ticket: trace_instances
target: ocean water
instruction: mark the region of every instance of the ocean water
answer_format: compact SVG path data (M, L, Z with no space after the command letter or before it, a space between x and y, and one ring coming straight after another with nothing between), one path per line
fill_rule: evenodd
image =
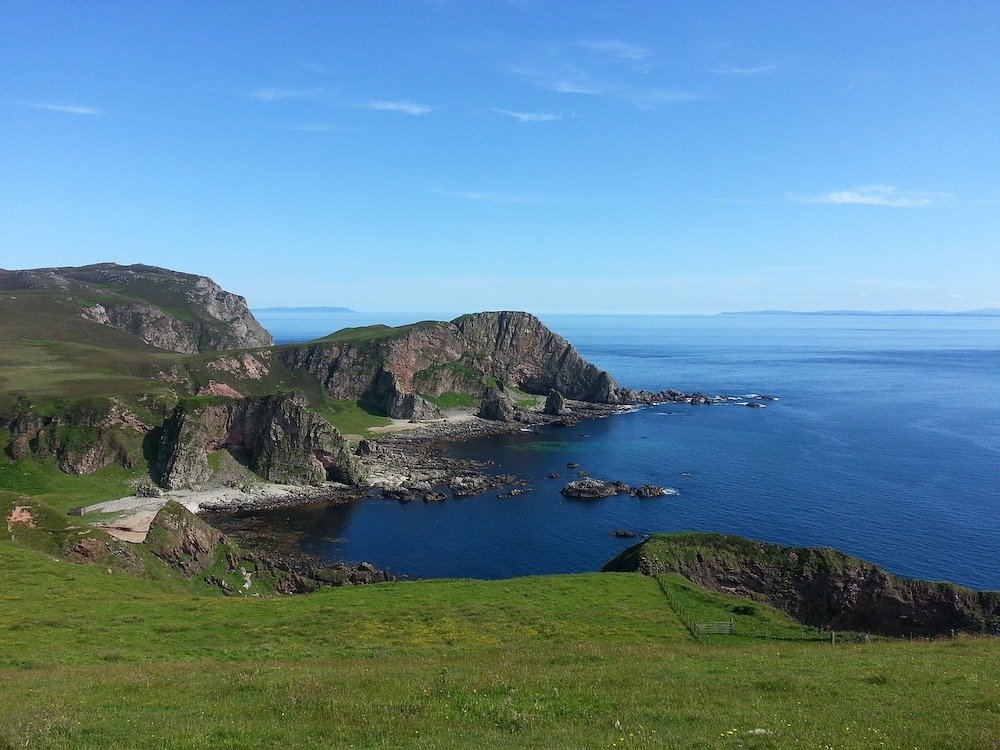
M486 495L434 504L370 500L326 508L290 508L258 514L258 523L297 534L302 551L331 560L366 561L411 577L499 577L594 570L635 541L609 536L617 528L642 533L691 529L731 533L779 543L831 546L873 561L899 574L1000 590L1000 318L888 316L551 316L541 319L575 344L583 355L628 386L658 390L666 387L729 394L766 393L780 397L760 410L731 405L654 407L536 435L520 433L454 444L455 455L495 460L496 470L530 478L534 491L515 498ZM451 315L280 314L259 316L280 342L301 341L342 327L380 321L394 324ZM573 474L569 461L598 478L674 486L679 495L649 500L625 497L588 501L565 499L557 491ZM559 481L545 478L551 470L561 473Z

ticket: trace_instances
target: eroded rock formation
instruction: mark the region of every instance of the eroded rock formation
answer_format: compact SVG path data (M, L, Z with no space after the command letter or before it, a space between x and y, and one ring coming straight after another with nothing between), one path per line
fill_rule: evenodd
M262 478L275 482L291 484L317 484L329 479L355 485L361 478L357 463L341 434L323 418L309 411L305 398L292 393L240 399L182 401L164 424L159 446L156 477L160 484L170 489L197 486L209 481L214 474L208 457L215 451L226 449Z

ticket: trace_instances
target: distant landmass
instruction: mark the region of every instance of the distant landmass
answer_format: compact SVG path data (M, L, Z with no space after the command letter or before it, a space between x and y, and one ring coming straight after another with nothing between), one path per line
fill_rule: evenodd
M847 310L807 311L777 310L747 311L737 311L718 313L725 316L738 315L757 315L761 316L776 315L831 316L892 316L937 317L1000 317L1000 308L987 308L978 310L960 311L912 310L877 311Z
M356 313L357 311L347 307L329 306L315 306L311 307L289 306L280 306L276 307L270 307L252 308L254 312L263 313L290 312L319 313Z

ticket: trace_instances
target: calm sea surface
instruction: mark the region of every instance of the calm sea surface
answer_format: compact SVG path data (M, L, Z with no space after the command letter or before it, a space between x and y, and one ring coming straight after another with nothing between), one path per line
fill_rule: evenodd
M364 560L411 577L499 577L594 570L634 541L609 536L617 528L642 533L690 529L732 533L780 543L832 546L880 564L899 574L1000 590L1000 318L754 315L687 317L551 316L542 321L577 345L583 355L628 386L657 390L668 387L728 394L767 393L781 397L762 410L730 405L656 407L537 435L517 434L455 444L457 456L495 459L498 470L532 479L534 492L515 498L497 498L496 493L435 504L371 500L324 509L284 509L266 514L264 521L278 530L300 532L301 550L329 559ZM303 341L345 326L382 322L393 324L451 315L375 315L284 312L258 315L279 342ZM597 478L674 486L681 494L656 500L616 497L596 502L563 499L557 491L573 472L565 467L572 460ZM544 478L553 470L563 475L558 481Z

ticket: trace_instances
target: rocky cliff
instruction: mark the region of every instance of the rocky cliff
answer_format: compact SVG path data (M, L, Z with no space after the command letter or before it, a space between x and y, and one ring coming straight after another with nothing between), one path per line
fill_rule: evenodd
M426 322L398 328L375 326L364 329L348 329L318 341L281 349L282 360L291 369L311 373L334 398L360 400L391 416L416 419L437 414L435 408L426 400L451 391L481 398L489 387L509 386L543 396L554 390L567 399L605 403L636 403L652 401L652 395L620 388L610 375L584 360L570 343L544 326L535 316L522 312L486 312L465 315L450 322Z
M210 481L215 474L209 456L216 451L225 450L267 481L291 484L316 484L331 480L355 485L361 478L359 468L341 434L323 418L309 411L305 398L291 393L241 399L197 398L181 401L163 425L153 477L166 488L196 487Z
M0 429L8 430L11 434L5 451L11 459L19 460L31 454L40 457L54 456L60 471L72 474L88 474L116 463L129 469L141 460L142 441L151 427L140 420L130 409L115 398L90 398L37 406L27 399L18 398L0 410Z
M825 548L797 548L764 543L737 537L700 533L657 535L626 550L605 566L604 571L638 571L648 575L677 572L701 587L761 601L781 609L805 624L837 630L863 631L892 636L944 636L952 631L1000 634L1000 592L979 592L954 585L897 577L868 562Z
M89 266L0 271L0 290L47 290L71 299L77 304L80 316L90 322L113 327L133 335L155 347L185 353L268 346L273 345L273 338L260 325L249 310L243 297L227 292L209 278L143 265L122 266L114 263L104 263Z

